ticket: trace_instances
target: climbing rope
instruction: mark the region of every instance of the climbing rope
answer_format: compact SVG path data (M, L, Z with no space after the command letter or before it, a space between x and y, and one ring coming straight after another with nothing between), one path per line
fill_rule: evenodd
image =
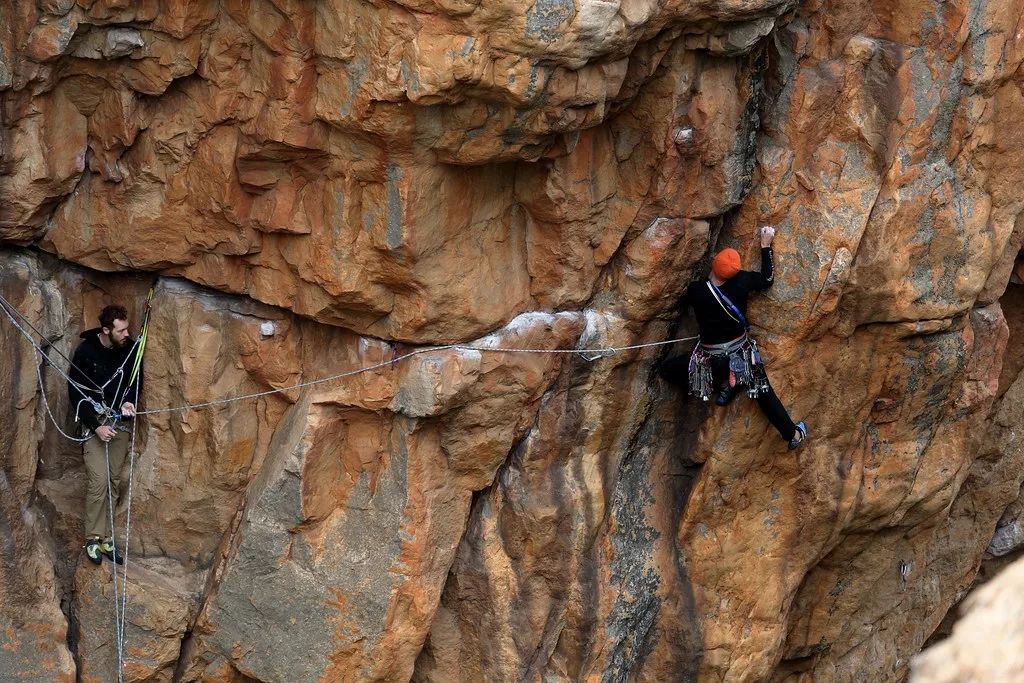
M137 411L137 416L189 411L258 398L336 381L391 366L420 354L454 350L493 353L560 354L576 354L589 361L624 352L697 340L697 335L660 341L620 346L592 347L569 349L553 349L491 346L466 344L454 344L424 347L391 359L342 373L272 389L198 403L188 403L176 406ZM59 374L73 386L91 391L73 380L55 364L24 328L19 325L9 312L3 309L8 318L36 350L41 355L55 367ZM110 407L94 402L99 412L109 414ZM135 341L143 351L146 343L142 340L149 335L143 334ZM133 366L132 378L129 382L129 387L139 371ZM136 366L141 363L141 354L137 354Z
M129 542L131 526L131 521L133 486L133 480L137 426L137 420L133 420L131 437L129 449L129 466L125 529L123 548L123 557L124 561L122 573L123 583L121 594L122 600L117 638L123 654L125 635L124 637L128 594L127 578L129 555ZM136 401L138 399L136 387Z
M123 676L123 660L126 616L128 601L128 570L132 504L135 451L138 418L132 419L132 429L128 455L129 461L128 484L126 495L125 531L122 550L123 560L121 600L120 611L115 606L116 628L116 636L119 654L119 676ZM127 388L134 387L133 406L138 406L139 390L138 381L147 340L152 310L152 302L156 286L150 288L146 301L146 308L140 333L136 340L137 345L132 369L128 382ZM113 539L115 553L119 552ZM117 599L117 592L115 586L115 604ZM115 564L115 585L116 583L116 561Z
M134 381L138 378L148 337L149 324L152 311L152 301L155 294L155 283L150 289L147 296L143 323L140 334L137 340L139 347L136 355L128 385L130 387ZM136 386L136 401L138 392Z
M111 542L116 557L116 539L114 523L114 508L112 476L110 464L109 441L104 441L108 506ZM114 601L115 633L117 637L120 618L118 592L117 562L112 562ZM123 683L123 649L121 639L116 637L117 675L117 683Z
M49 417L53 425L62 436L69 440L79 443L86 441L91 437L87 436L83 438L75 437L66 433L53 413L46 394L45 384L42 374L42 367L44 362L54 367L63 378L80 390L91 391L88 387L74 381L56 365L46 352L16 320L8 309L9 303L0 295L0 300L3 304L0 308L12 323L32 345L34 353L36 373L43 405L46 413Z
M567 349L557 349L502 347L466 344L454 344L424 347L389 360L330 376L273 389L199 403L141 411L137 411L136 416L188 411L262 397L331 382L388 367L421 354L452 350L499 353L555 354L576 354L589 361L623 352L696 340L698 336L693 336L632 345ZM56 365L46 353L4 307L0 307L6 313L8 318L43 358L51 364L65 380L80 390L93 391L72 379ZM137 375L140 367L142 354L138 353L129 386ZM145 331L133 342L144 350L145 342L148 335ZM110 414L110 408L97 402L93 402L98 412ZM0 295L0 303L10 304Z
M623 346L600 347L573 349L549 349L481 346L462 344L454 344L421 348L389 360L330 376L269 390L198 403L140 411L138 415L151 415L194 410L262 397L331 382L388 367L400 362L421 354L453 350L501 353L556 354L577 354L589 361L617 353L696 340L696 336Z
M424 347L391 359L342 373L272 389L198 403L188 403L177 406L136 411L137 416L189 411L263 397L335 381L389 367L420 354L453 350L492 353L560 354L576 354L589 361L624 352L697 340L697 335L660 341L620 346L593 347L570 349L555 349L493 346L466 344L454 344ZM64 379L77 388L92 391L73 380L54 363L45 352L5 308L0 307L6 313L8 318L40 355L52 365ZM129 387L138 375L148 335L149 304L147 304L147 318L142 333L135 341L137 353L128 385ZM117 416L109 407L93 401L98 412ZM0 302L7 302L0 296Z
M123 563L119 578L118 571L118 562L112 561L112 565L115 629L115 646L117 658L117 683L123 683L125 640L124 634L128 599L128 542L130 531L131 514L132 482L134 468L136 424L133 420L131 437L128 454L129 465L126 519L122 547L118 548L115 520L114 521L113 473L110 465L109 442L104 442L107 476L107 488L112 550L113 556L121 559ZM120 577L121 585L117 585Z
M89 439L91 435L83 437L76 437L64 432L52 411L46 394L45 383L42 374L42 366L45 361L40 356L39 352L34 350L35 366L43 406L53 425L64 438L77 443L83 443Z
M140 339L138 336L132 343L132 345L121 364L104 384L100 388L100 392L104 391L115 378L119 378L117 387L115 389L114 396L116 397L120 392L124 376L124 369L130 359L132 359L140 343Z
M11 311L18 312L12 307L8 310L11 305L0 295L0 303L4 304L0 308L18 331L27 339L34 348L36 352L48 361L66 381L77 388L91 392L93 390L71 379L69 375L62 370L53 361L46 352L18 322L12 315ZM46 337L40 334L41 339ZM56 349L52 345L50 348ZM19 317L22 317L19 312Z
M36 328L27 317L22 314L22 313L0 294L0 306L11 320L14 325L31 340L31 336L13 319L12 313L20 319L42 339L49 343L49 339ZM70 358L54 346L50 345L50 348L67 361L70 368L74 368L80 372L95 388L102 391L102 388L97 385L88 376L75 366L71 358ZM67 380L79 387L83 387L65 375L64 376ZM48 356L44 356L50 364L56 366Z

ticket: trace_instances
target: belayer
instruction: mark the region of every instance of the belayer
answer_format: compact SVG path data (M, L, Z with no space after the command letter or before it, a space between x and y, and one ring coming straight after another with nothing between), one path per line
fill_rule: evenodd
M102 564L102 555L119 564L124 561L112 540L110 502L116 508L120 492L120 473L130 446L130 420L134 419L137 398L141 392L142 372L133 373L132 356L137 347L129 332L128 314L124 306L113 305L104 307L99 315L100 326L81 333L82 341L74 353L70 370L69 394L71 411L91 436L83 445L84 462L87 474L87 487L85 503L85 554L95 564Z
M752 292L768 290L774 281L772 244L775 234L774 226L763 226L760 231L761 251L761 272L742 271L739 253L730 247L721 251L713 258L711 274L708 279L692 283L688 286L683 306L692 308L699 328L699 341L689 358L679 356L665 360L659 368L659 374L666 380L675 384L688 383L690 394L707 402L717 389L716 405L727 406L739 391L745 390L750 398L756 399L763 413L793 450L806 439L807 429L804 422L794 423L769 383L762 357L750 332L746 314L748 297Z

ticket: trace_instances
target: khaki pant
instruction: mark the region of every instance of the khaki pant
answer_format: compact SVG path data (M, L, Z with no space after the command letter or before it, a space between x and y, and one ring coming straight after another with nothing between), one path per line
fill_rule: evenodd
M108 500L107 458L109 453L110 476L109 483L111 487L109 493L116 509L120 493L120 476L130 445L130 433L117 431L111 441L105 443L95 434L83 445L84 461L87 473L87 487L85 505L85 533L87 538L93 536L109 539L111 535L111 521Z

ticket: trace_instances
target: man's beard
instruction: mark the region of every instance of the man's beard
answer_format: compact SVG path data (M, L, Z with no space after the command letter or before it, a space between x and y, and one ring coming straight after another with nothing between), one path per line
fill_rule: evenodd
M121 348L127 345L129 338L126 336L120 340L116 340L112 337L109 338L114 348Z

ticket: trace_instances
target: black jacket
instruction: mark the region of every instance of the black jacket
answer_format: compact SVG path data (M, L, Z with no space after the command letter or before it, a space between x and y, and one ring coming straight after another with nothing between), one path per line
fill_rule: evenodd
M744 326L731 318L715 298L708 286L706 279L688 285L683 307L692 307L697 320L701 342L705 344L718 344L730 341L742 335L745 331ZM719 288L746 317L748 298L751 292L766 290L773 284L773 261L771 247L761 248L761 272L743 271L726 281Z
M80 334L83 341L75 351L69 374L71 379L89 390L84 391L69 383L68 387L71 412L89 429L94 430L99 426L101 417L86 398L102 403L118 412L125 401L135 403L142 390L142 368L134 384L128 386L128 380L132 370L135 346L134 340L129 338L121 348L106 348L99 340L100 328L93 328ZM96 387L103 388L102 395Z

